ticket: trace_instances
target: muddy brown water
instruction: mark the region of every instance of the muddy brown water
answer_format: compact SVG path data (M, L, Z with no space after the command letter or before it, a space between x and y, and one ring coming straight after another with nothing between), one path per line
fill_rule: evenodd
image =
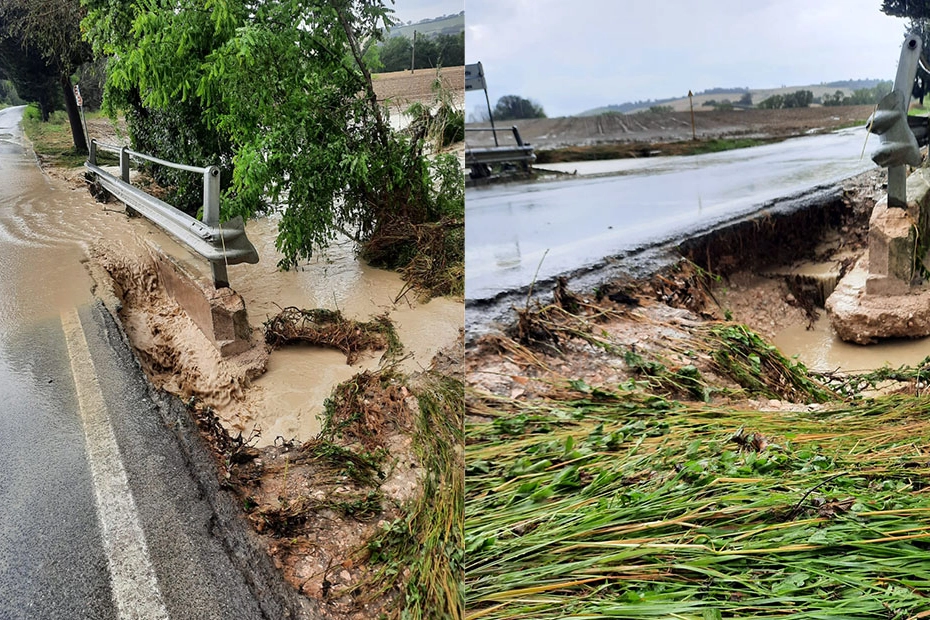
M905 365L914 366L930 354L930 338L912 339L894 339L875 344L864 346L845 342L838 338L833 330L828 318L824 312L809 331L806 325L794 325L777 334L773 343L788 357L796 357L811 370L826 372L841 370L847 372L868 371L886 366L896 368Z
M105 231L113 218L99 209L89 208L86 193L72 190L64 183L46 176L37 165L29 145L19 127L21 108L11 108L0 113L0 244L0 333L5 333L52 318L57 318L62 310L82 305L90 300L90 279L80 263L87 245L101 231Z
M89 248L106 238L108 246L133 254L139 252L139 239L147 239L205 274L209 270L202 262L144 220L126 218L119 203L99 204L81 187L75 188L40 171L18 127L18 114L12 121L6 112L0 119L0 157L4 158L0 194L0 336L21 325L60 315L61 310L92 301L92 281L82 263ZM228 268L232 286L244 297L256 340L260 340L262 323L286 306L338 309L347 317L365 321L376 315L388 313L408 356L400 364L405 373L425 370L438 349L455 345L464 321L463 302L442 298L419 304L413 293L399 298L405 284L397 273L370 268L356 259L353 243L341 240L295 271L281 272L276 267L279 256L274 247L278 219L272 217L247 223L247 233L261 256L259 265L239 265ZM341 353L320 348L296 347L277 351L269 357L268 371L252 383L240 398L218 396L218 414L231 431L261 429L260 445L270 444L277 438L307 440L319 432L323 403L335 386L361 371L379 368L382 352L367 354L351 367ZM189 368L190 375L208 385L212 380L225 389L223 368L209 342L183 321L169 320L159 324L159 328L178 330L177 341L187 350L185 360L202 368ZM169 381L163 385L170 390L174 388ZM164 308L151 309L164 315Z
M340 311L346 318L366 321L381 314L388 314L404 347L404 358L399 364L400 371L411 373L427 370L437 351L456 344L464 321L464 303L442 297L421 304L414 293L402 294L406 284L396 272L372 268L357 259L353 241L341 239L291 271L282 271L276 266L280 256L274 246L280 216L272 216L247 222L245 231L261 257L258 264L229 265L228 270L231 286L244 298L255 341L261 341L263 324L289 305L304 309L323 308ZM337 385L366 370L376 370L384 364L381 351L365 353L351 366L340 352L318 347L296 346L275 350L269 357L266 372L252 382L241 394L234 394L228 385L236 360L221 360L189 322L170 320L156 322L159 332L170 332L176 348L184 350L184 364L190 372L184 380L198 382L198 391L211 394L205 402L214 408L227 429L249 438L256 430L255 445L266 446L280 439L306 441L320 432L325 401ZM209 277L208 267L170 239L159 238L159 248L182 262L188 270ZM168 381L162 385L186 397L186 386Z
M339 309L347 318L365 321L376 315L387 313L394 324L407 356L400 364L401 370L410 373L427 369L433 356L442 348L455 345L464 321L464 303L446 298L438 298L419 304L414 293L398 298L406 286L398 273L371 268L355 258L355 244L343 238L295 270L283 272L276 268L277 254L273 246L279 218L270 217L249 222L245 230L263 259L256 265L239 265L228 268L232 286L244 297L253 329L258 329L284 307ZM364 355L355 366L349 366L341 353L318 348L297 347L273 352L269 361L268 371L254 383L237 415L246 432L257 426L262 429L261 444L273 442L277 437L309 439L319 431L323 403L334 387L359 372L377 369L381 363L381 351Z

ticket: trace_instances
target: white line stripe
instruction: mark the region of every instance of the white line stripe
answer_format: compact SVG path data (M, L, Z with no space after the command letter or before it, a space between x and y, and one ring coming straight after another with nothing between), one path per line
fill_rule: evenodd
M86 438L88 458L95 489L97 510L110 572L112 595L120 620L139 619L165 620L169 618L158 585L125 471L78 313L75 309L62 312L61 318L70 358Z

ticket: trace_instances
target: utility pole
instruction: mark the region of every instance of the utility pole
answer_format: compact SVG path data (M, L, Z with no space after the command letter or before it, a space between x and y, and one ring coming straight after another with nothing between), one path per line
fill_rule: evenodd
M411 57L411 72L413 72L415 68L415 50L417 30L414 30L413 35L413 39Z
M693 101L693 92L689 89L688 95L689 99L691 116L692 134L692 140L696 142L695 120L694 116Z

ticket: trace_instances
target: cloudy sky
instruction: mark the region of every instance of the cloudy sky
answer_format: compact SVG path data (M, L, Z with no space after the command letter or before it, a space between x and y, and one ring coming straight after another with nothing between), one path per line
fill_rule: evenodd
M881 0L616 0L466 0L466 62L482 62L486 74L492 106L501 95L513 94L539 101L549 117L573 114L595 107L638 100L678 97L715 87L741 87L760 88L814 84L849 79L893 79L907 21L880 13ZM485 102L481 91L467 94L467 113Z
M388 2L388 6L395 11L395 18L405 23L410 20L415 23L423 19L458 13L465 9L465 0L394 0L393 6Z

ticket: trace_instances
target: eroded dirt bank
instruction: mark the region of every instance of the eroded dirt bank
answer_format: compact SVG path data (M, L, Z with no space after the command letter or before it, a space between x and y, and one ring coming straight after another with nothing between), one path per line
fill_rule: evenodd
M787 599L796 614L840 613L862 603L862 584L889 583L917 571L914 559L900 573L886 560L927 536L926 401L927 358L903 368L888 348L873 367L809 368L770 343L789 329L823 328L822 299L833 282L864 251L869 212L884 192L881 174L873 171L848 184L843 199L812 212L773 213L701 238L682 248L688 257L647 277L614 278L594 288L563 280L545 301L515 308L509 325L470 342L466 356L466 467L470 477L466 499L466 613L484 618L592 616L618 614L633 607L640 615L726 617L782 613ZM925 609L925 596L878 588L859 614L915 617Z
M681 337L679 325L697 326L721 321L744 324L769 341L790 328L813 326L823 315L824 283L821 275L804 275L809 266L828 266L834 280L851 267L866 248L869 216L874 205L884 192L884 172L868 172L845 183L842 194L804 209L793 209L789 212L769 212L686 241L675 250L681 258L662 268L662 259L650 262L658 272L652 276L611 274L610 279L594 283L591 276L579 282L564 280L551 295L543 290L540 302L516 305L509 326L498 321L477 326L476 331L492 332L469 342L465 371L469 385L501 394L523 394L524 388L512 382L513 361L500 350L501 342L515 342L520 348L533 341L540 354L555 356L544 366L552 371L560 370L565 378L589 371L606 382L623 381L636 374L623 359L605 351L612 348L653 351L662 355L670 354L668 339ZM594 344L585 335L552 331L529 320L540 313L571 314L572 309L601 308L605 316L586 328L593 340L601 329L611 333L611 348ZM680 363L689 363L686 358L674 357ZM631 265L639 259L630 256Z
M454 451L461 411L462 349L462 302L443 298L419 302L396 274L360 265L348 244L338 245L295 272L278 272L270 259L248 269L230 268L230 277L248 303L254 346L246 353L224 358L159 283L152 253L166 251L183 261L184 251L162 237L156 246L138 234L116 242L98 242L91 247L89 266L97 282L97 291L118 316L152 383L181 399L198 420L217 458L221 476L236 494L252 526L267 539L268 548L287 580L300 592L319 601L332 617L370 618L394 608L407 587L422 587L415 563L406 559L426 524L410 523L410 512L418 502L439 503L438 494L461 492L461 469L436 461L423 432L441 440L437 452ZM249 234L261 252L273 245L274 222L250 223ZM441 549L435 561L446 571L458 570ZM301 344L307 335L334 348ZM437 395L448 394L424 413L423 403L436 403ZM438 488L426 483L430 480L445 480Z

